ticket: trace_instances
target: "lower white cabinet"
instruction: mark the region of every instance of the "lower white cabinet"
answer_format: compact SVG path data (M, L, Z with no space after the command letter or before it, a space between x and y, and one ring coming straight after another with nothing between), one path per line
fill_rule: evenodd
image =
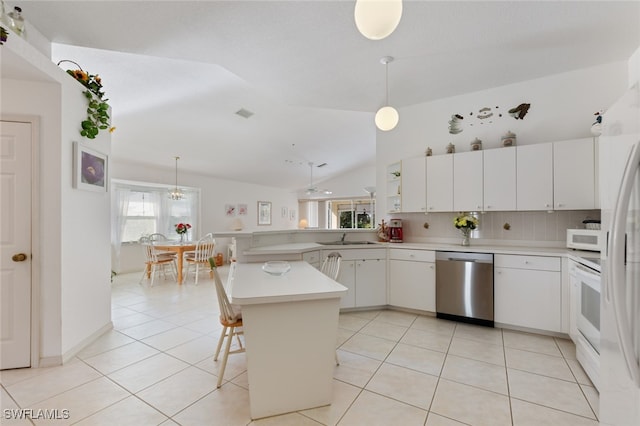
M321 265L320 258L320 250L313 250L315 251L306 252L302 254L302 259L313 266L317 269L319 269Z
M338 250L342 257L340 272L337 280L348 289L347 294L342 297L340 307L345 308L379 306L387 305L386 274L386 249L355 249L353 250ZM323 251L323 259L330 252L337 250L329 251Z
M393 306L432 312L435 312L435 252L416 250L390 249L390 257L389 266L390 270L389 297L389 304Z
M503 324L556 332L562 332L562 298L561 275L561 261L560 257L534 256L503 255L495 255L494 262L495 271L494 278L494 290L495 322Z

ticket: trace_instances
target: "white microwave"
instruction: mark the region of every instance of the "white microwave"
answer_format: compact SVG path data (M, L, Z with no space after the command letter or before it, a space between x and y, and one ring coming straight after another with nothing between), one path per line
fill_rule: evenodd
M605 249L606 239L606 232L602 230L574 229L567 229L567 248L571 248L575 249L600 252Z

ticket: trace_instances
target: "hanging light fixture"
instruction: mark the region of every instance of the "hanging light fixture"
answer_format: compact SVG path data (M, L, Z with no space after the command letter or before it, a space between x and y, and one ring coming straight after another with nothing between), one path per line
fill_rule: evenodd
M383 131L389 131L395 128L399 121L399 115L396 109L389 105L388 73L388 63L393 61L394 58L390 56L385 56L379 61L386 66L386 80L385 84L386 88L386 102L384 106L378 110L375 116L375 123L377 128Z
M401 0L357 0L355 6L354 15L356 26L362 35L371 40L380 40L385 38L391 34L397 27L401 19L403 6Z
M178 187L178 160L181 158L177 156L175 158L176 165L175 166L175 188L169 190L169 199L177 201L177 200L181 200L184 198L184 194Z

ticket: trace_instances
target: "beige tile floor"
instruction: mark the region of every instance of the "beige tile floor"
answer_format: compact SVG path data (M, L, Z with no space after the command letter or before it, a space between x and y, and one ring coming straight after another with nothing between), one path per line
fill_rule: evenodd
M338 351L340 362L334 372L334 401L331 405L251 422L245 354L230 356L223 386L216 390L217 367L212 358L220 331L213 283L204 273L198 286L188 283L182 286L161 279L150 289L146 283L138 284L139 273L116 276L112 289L114 329L101 337L64 366L0 371L2 417L0 424L158 425L430 425L597 425L598 394L575 359L575 346L568 340L498 329L484 328L391 310L344 313L340 315ZM68 410L69 419L23 421L10 419L7 409L46 409Z

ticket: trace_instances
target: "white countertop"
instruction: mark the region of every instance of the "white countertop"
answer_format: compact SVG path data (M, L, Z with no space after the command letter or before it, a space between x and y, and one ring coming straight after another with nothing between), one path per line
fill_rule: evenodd
M340 298L347 292L347 288L328 277L306 262L302 261L291 261L291 271L281 276L274 276L262 271L262 263L241 263L237 264L230 295L231 303L241 305L288 302L335 298Z
M298 254L315 250L337 250L380 248L425 250L440 251L475 252L480 252L511 255L556 256L565 256L569 254L573 254L577 256L585 255L589 256L589 252L583 252L569 249L562 247L544 247L490 244L473 244L473 240L471 246L463 246L459 244L449 243L390 243L335 245L326 245L313 242L303 243L296 243L282 244L258 247L254 247L244 252L243 255L252 256L286 254Z

